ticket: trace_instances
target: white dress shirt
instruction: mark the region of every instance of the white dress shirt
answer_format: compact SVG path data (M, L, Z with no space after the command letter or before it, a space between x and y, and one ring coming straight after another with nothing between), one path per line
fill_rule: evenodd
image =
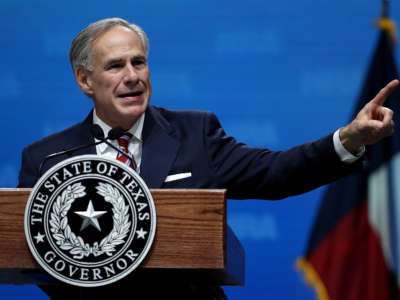
M348 163L352 163L354 162L364 154L365 150L365 146L363 145L358 151L356 155L354 155L347 150L343 145L340 140L339 133L340 129L336 130L333 136L334 147L336 152L341 160L343 162Z
M137 170L139 173L141 164L142 152L142 143L143 145L142 137L142 133L144 121L145 113L143 113L134 125L128 131L133 136L128 145L128 151L133 155L136 162L138 168ZM100 144L96 145L96 151L98 155L106 157L112 159L116 159L117 155L117 151L112 148L105 143ZM97 124L101 127L103 131L106 137L112 128L101 120L97 115L95 110L93 110L93 124ZM119 149L118 140L114 140L110 143ZM96 143L100 140L95 139Z

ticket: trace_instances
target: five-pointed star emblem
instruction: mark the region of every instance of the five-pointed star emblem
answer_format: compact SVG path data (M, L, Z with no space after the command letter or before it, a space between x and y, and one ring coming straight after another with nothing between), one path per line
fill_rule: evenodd
M99 223L97 219L101 216L107 212L108 211L95 211L93 207L92 200L90 200L87 208L86 211L76 211L75 214L78 214L83 220L80 230L81 231L90 225L101 231L101 229Z
M33 237L36 239L36 243L38 244L40 242L44 242L44 239L45 235L44 235L39 232L38 232L36 236Z
M144 231L143 228L140 228L140 230L137 230L136 233L137 233L137 237L138 239L140 238L145 239L145 235L147 234L147 231Z

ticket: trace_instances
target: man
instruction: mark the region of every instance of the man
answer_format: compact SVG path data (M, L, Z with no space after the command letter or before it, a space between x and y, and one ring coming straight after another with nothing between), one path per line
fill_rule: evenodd
M32 187L40 176L39 167L44 158L50 154L93 142L90 127L93 123L100 125L106 135L111 128L119 126L133 135L128 145L129 152L133 155L136 169L150 188L227 188L227 197L238 199L247 198L278 199L308 191L360 169L365 145L374 143L393 133L392 111L382 106L386 99L399 83L396 79L385 87L364 107L350 124L319 140L284 151L273 152L267 149L252 148L226 136L217 119L212 113L188 111L171 111L149 105L152 89L147 61L148 40L142 28L121 19L114 18L102 20L92 24L82 31L72 42L70 56L75 78L81 90L94 101L94 109L83 122L32 144L24 148L18 187ZM95 154L116 158L118 152L102 144L97 146L47 160L43 166L43 172L70 155Z

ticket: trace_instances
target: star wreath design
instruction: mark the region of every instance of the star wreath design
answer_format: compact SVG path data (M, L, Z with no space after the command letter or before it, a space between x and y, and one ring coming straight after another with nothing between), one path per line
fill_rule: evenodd
M122 244L128 234L131 223L129 220L129 206L125 205L124 198L117 189L109 184L99 183L96 187L97 193L105 198L104 200L112 204L113 218L113 228L107 236L102 239L100 243L96 242L91 246L80 237L73 233L68 223L68 219L67 214L70 209L73 202L77 199L86 196L85 187L80 183L76 183L67 187L57 198L50 214L50 230L54 239L56 240L56 244L63 250L69 251L73 256L74 259L81 259L93 255L96 257L105 253L107 256L112 256L116 246Z

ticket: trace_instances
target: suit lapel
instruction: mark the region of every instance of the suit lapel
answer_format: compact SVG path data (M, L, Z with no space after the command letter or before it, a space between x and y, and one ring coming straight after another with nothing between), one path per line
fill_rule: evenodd
M160 188L168 174L171 167L176 157L180 144L178 140L174 135L174 131L168 122L156 109L151 106L150 105L146 112L142 137L143 139L143 146L141 167L140 174L146 183L151 188Z
M84 121L78 126L76 130L77 134L72 135L71 139L69 142L71 147L67 148L70 149L75 147L87 145L94 142L94 138L91 133L90 128L93 122L93 109L91 111ZM96 154L96 146L90 146L67 154L68 157L87 154ZM66 150L68 149L63 149Z

